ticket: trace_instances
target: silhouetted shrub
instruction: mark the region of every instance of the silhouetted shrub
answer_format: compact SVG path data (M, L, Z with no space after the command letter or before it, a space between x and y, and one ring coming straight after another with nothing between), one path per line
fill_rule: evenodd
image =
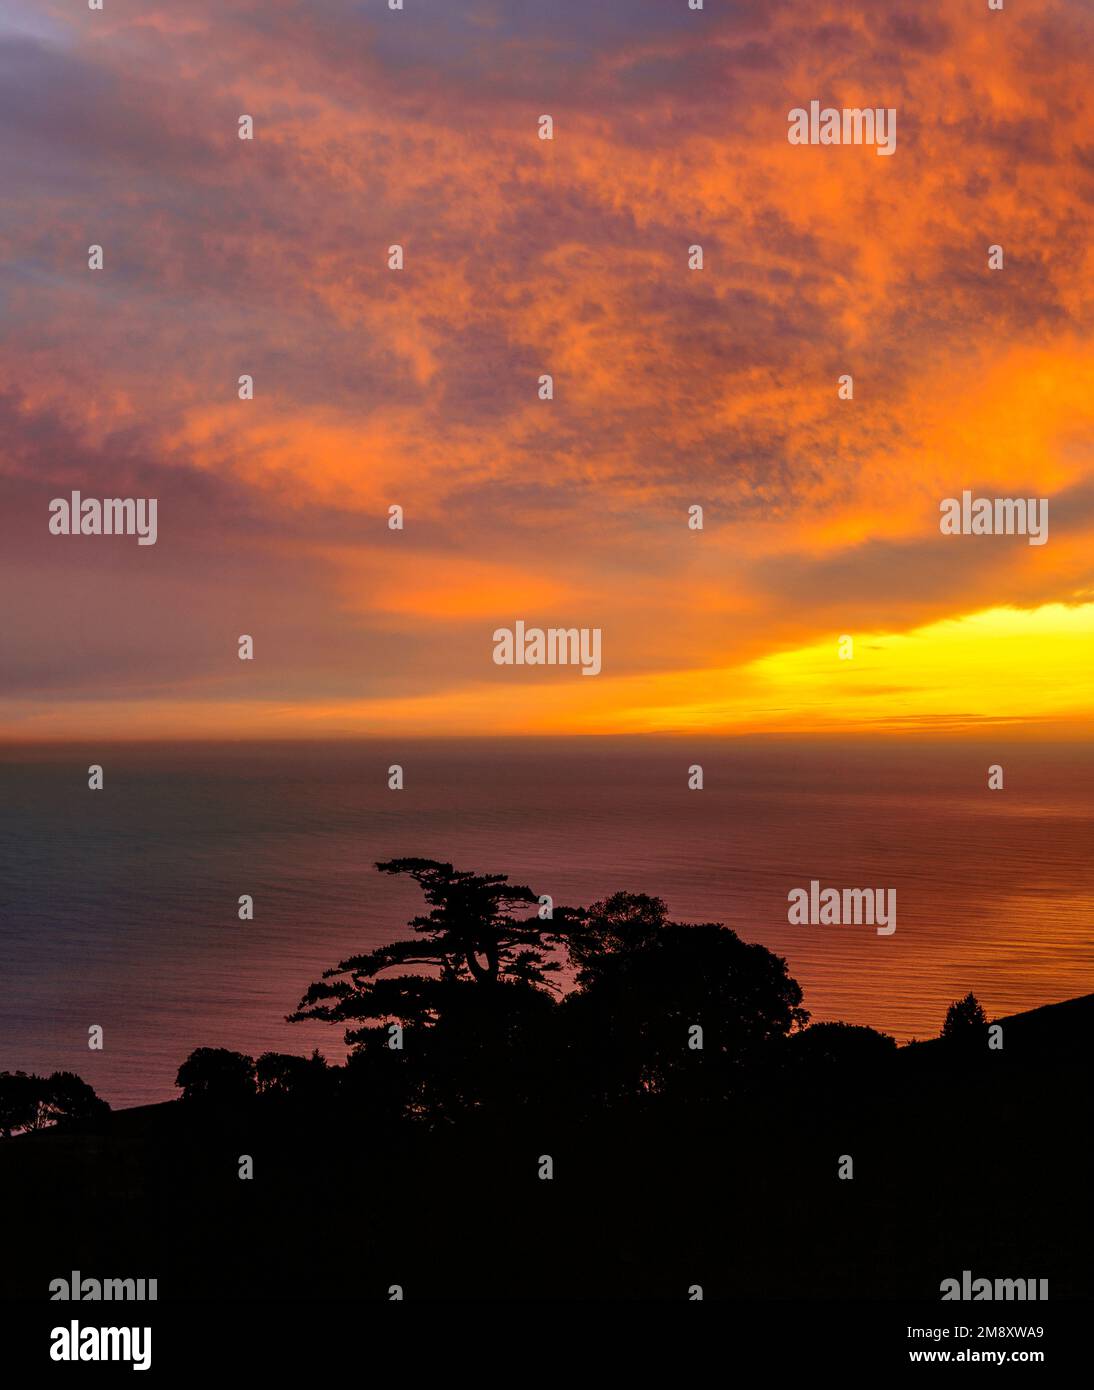
M985 1012L974 994L970 991L963 999L953 1002L949 1007L939 1036L950 1043L964 1047L971 1047L983 1041L986 1035L987 1023Z
M893 1037L869 1027L838 1022L822 1022L811 1025L791 1039L791 1059L809 1071L825 1072L833 1069L842 1072L857 1072L886 1063L896 1051L896 1042Z
M200 1102L222 1105L229 1105L256 1095L255 1064L250 1056L222 1048L199 1047L180 1065L175 1084L183 1090L182 1100L189 1102Z

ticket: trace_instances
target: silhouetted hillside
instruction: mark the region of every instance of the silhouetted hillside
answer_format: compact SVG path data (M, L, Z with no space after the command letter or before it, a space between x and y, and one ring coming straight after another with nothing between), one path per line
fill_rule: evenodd
M765 1086L718 1105L656 1099L575 1116L557 1096L542 1108L467 1114L440 1128L335 1106L318 1116L263 1094L231 1112L177 1102L114 1113L78 1131L34 1133L0 1144L0 1187L18 1195L5 1235L20 1261L5 1261L2 1293L45 1297L49 1279L70 1273L158 1277L161 1298L220 1296L387 1297L390 1284L404 1285L408 1297L652 1297L686 1298L689 1285L702 1284L706 1297L937 1297L940 1280L970 1268L987 1276L1048 1278L1051 1298L1089 1297L1090 1042L1094 995L1004 1019L1004 1049L962 1055L939 1040L842 1060L828 1038L806 1065L765 1073ZM253 1158L253 1180L238 1177L240 1155ZM843 1155L854 1160L851 1181L836 1176ZM553 1160L553 1179L538 1177L544 1154Z

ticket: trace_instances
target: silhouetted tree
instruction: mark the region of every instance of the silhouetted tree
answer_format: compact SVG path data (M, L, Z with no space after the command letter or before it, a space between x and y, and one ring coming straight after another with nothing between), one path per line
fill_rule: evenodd
M599 1075L599 1095L605 1101L655 1094L727 1094L738 1088L749 1065L756 1066L775 1044L808 1022L800 987L787 972L786 962L761 945L745 943L731 930L719 924L680 924L668 921L665 903L649 896L618 893L588 909L566 927L571 961L575 967L577 988L563 1003L579 1085L582 1070L589 1081Z
M416 858L403 858L376 864L380 872L410 875L420 886L432 911L409 922L416 935L342 961L309 989L288 1021L319 1018L332 1022L396 1021L405 1026L435 1024L444 1003L454 998L450 985L471 982L484 989L501 980L544 986L547 975L558 970L561 964L547 953L559 942L551 924L540 920L537 913L528 918L515 919L513 910L523 905L538 907L538 897L526 886L510 885L506 875L481 875L455 870L451 864ZM430 966L437 974L382 976L383 972L412 966ZM347 1044L365 1040L368 1030L348 1030Z
M561 968L559 928L571 920L568 910L556 907L553 921L517 914L522 907L538 909L539 900L529 887L509 884L507 876L456 871L451 864L414 857L378 863L380 872L409 875L420 885L431 911L410 921L414 936L344 960L309 989L289 1021L318 1018L347 1025L345 1040L358 1054L346 1068L342 1092L375 1108L439 1120L487 1105L518 1105L540 1094L550 1070L546 1058L554 1041L548 1029L555 1004L547 979ZM429 973L402 973L415 966L428 968ZM376 1087L375 1095L366 1095L366 1081Z
M414 1100L421 1113L434 1120L452 1119L468 1111L482 1109L511 1109L540 1102L553 1078L554 1021L559 1007L551 993L524 980L502 977L488 990L466 981L444 981L436 1019L430 1027L413 1032L406 1039L413 1063L409 1074L414 1078Z
M41 1090L41 1077L29 1076L22 1071L0 1073L0 1135L9 1139L14 1131L37 1127L37 1120Z
M20 1072L0 1074L0 1134L9 1138L14 1130L37 1130L51 1126L100 1119L109 1113L110 1106L97 1096L93 1088L72 1072L56 1072L45 1078Z
M420 1106L422 1057L416 1048L393 1049L388 1047L388 1034L383 1028L360 1030L367 1035L360 1038L339 1073L339 1096L352 1114L372 1126L390 1125L414 1113Z
M254 1066L259 1094L318 1104L330 1098L336 1089L336 1080L324 1057L315 1049L310 1057L273 1052L266 1052L259 1056Z
M949 1006L941 1031L940 1036L951 1043L966 1044L979 1042L985 1035L987 1024L985 1012L974 994L970 991L965 997Z
M218 1104L232 1104L255 1095L255 1063L251 1057L223 1048L198 1047L180 1066L175 1084L183 1090L182 1100L190 1102L199 1101Z
M255 1065L257 1087L259 1094L289 1094L309 1069L308 1059L299 1055L271 1052L262 1053L257 1059Z
M110 1105L97 1096L93 1088L75 1073L59 1071L51 1074L43 1084L41 1102L47 1122L63 1127L69 1124L101 1120L110 1112Z
M663 900L643 894L619 892L585 910L577 912L568 927L567 944L569 959L575 970L577 985L583 986L593 982L609 961L652 944L666 924L667 907Z

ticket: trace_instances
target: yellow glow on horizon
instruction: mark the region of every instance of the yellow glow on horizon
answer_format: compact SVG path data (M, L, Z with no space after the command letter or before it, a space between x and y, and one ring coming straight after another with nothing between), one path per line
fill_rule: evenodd
M1065 720L1070 723L1089 721L1094 707L1094 603L1075 606L1051 604L1030 610L996 608L928 625L905 634L855 635L853 660L839 660L837 634L810 646L759 658L734 675L745 688L730 697L633 712L650 728L717 727L723 720L736 725L809 731L829 728L954 729L1006 722ZM697 677L707 690L711 672Z
M1054 603L1030 610L998 608L930 624L903 634L854 634L854 659L839 660L837 632L804 647L768 655L738 667L611 677L609 646L605 647L605 673L590 679L570 669L508 668L500 678L433 694L340 702L179 701L79 702L52 710L7 708L0 729L15 740L82 738L301 738L385 735L407 736L709 732L714 733L932 732L967 733L1008 725L1039 726L1045 733L1090 734L1094 704L1094 602L1075 606Z

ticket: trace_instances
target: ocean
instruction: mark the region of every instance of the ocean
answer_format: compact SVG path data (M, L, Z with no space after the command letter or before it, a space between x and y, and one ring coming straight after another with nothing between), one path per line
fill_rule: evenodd
M435 857L465 869L503 873L562 904L587 904L620 889L662 896L677 921L720 921L785 957L814 1019L869 1024L903 1039L936 1035L949 1003L972 989L994 1017L1094 991L1094 759L1090 745L994 741L715 739L704 737L514 740L365 740L345 742L6 747L0 757L0 1069L76 1070L116 1107L170 1099L179 1063L198 1045L344 1056L340 1029L283 1021L309 984L345 955L397 938L423 902L414 882L376 873L375 861L402 856ZM880 937L872 926L790 926L787 893L816 879L825 887L882 887L896 892L896 932ZM404 767L405 789L389 791L386 772L393 762ZM1004 790L988 791L988 765L1003 766ZM104 790L87 789L91 763L104 766ZM253 895L254 921L238 920L238 898ZM688 768L703 766L704 790L688 790ZM103 1028L103 1051L87 1048L90 1026Z

